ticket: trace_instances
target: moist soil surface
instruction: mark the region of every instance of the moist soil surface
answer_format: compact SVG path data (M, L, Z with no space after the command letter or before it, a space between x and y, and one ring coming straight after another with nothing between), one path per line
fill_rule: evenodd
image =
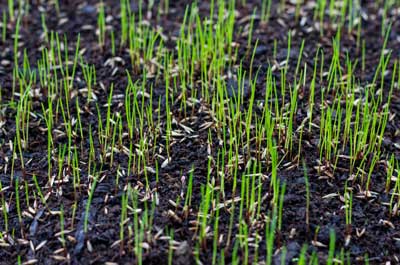
M170 150L170 160L166 160L166 150L162 149L158 155L150 154L146 166L153 169L158 167L158 182L154 171L147 171L149 183L145 183L144 174L126 174L128 155L116 152L113 163L103 163L100 170L100 179L91 198L88 220L88 231L84 232L85 208L88 202L91 181L86 167L82 165L80 191L73 190L70 177L48 186L47 134L44 116L32 116L29 125L29 145L23 152L24 168L17 158L10 175L12 145L16 132L16 109L10 104L12 96L14 55L13 48L15 22L8 22L7 27L7 41L0 44L0 84L2 88L0 122L0 154L2 197L9 201L8 210L9 233L6 237L7 246L0 247L0 264L7 264L36 260L40 264L101 264L108 262L131 264L136 260L132 242L116 243L120 236L121 201L125 185L129 183L138 190L142 208L146 201L156 201L152 228L142 254L144 264L165 264L168 258L169 241L164 239L169 228L174 230L174 240L178 242L173 258L173 264L191 264L195 263L196 234L194 229L201 200L201 186L207 182L208 156L217 157L217 147L220 143L219 130L211 125L211 146L209 132L203 125L212 122L207 104L200 101L188 107L186 119L180 110L179 102L173 104L171 110L176 122L172 127L182 133L174 137ZM371 264L399 262L400 244L399 218L390 214L388 204L392 195L385 190L387 164L378 162L371 176L371 192L365 196L361 187L354 184L352 224L346 227L342 193L349 178L348 160L344 157L339 158L336 170L319 165L319 128L312 128L303 134L303 146L299 157L279 153L282 158L278 173L279 181L286 183L281 230L276 233L273 263L280 264L282 247L286 247L286 263L299 255L304 244L308 245L307 254L315 252L322 262L327 258L331 229L336 232L336 249L345 249L351 264L362 263L367 255ZM140 80L144 77L132 67L128 53L118 45L120 37L116 34L116 55L111 54L110 38L106 38L106 45L102 48L97 44L97 1L60 1L60 14L56 12L55 6L32 1L28 16L21 17L19 51L25 49L32 68L41 57L41 50L46 44L43 38L41 14L45 13L48 31L54 31L67 38L70 54L74 53L76 42L80 34L80 49L85 60L96 67L97 85L94 90L103 120L106 116L109 87L113 84L112 112L124 113L124 94L128 83L126 71L130 72L133 80ZM327 21L321 25L313 19L313 12L309 4L302 5L299 21L295 20L295 4L287 3L284 12L277 12L278 4L273 1L269 23L262 23L258 17L254 21L252 48L256 45L254 61L247 53L247 31L254 8L261 9L257 1L247 1L246 5L237 4L235 44L239 46L238 55L247 71L259 71L255 98L256 102L263 102L265 95L265 76L269 66L278 65L288 57L288 31L292 32L287 81L294 83L294 72L303 39L304 43L302 65L307 64L311 74L315 62L314 56L319 48L328 62L332 58L333 42L338 29ZM381 5L362 0L362 11L366 14L362 20L361 39L365 41L365 69L357 67L354 73L360 86L372 81L380 58L384 38L381 33ZM168 14L157 15L158 2L142 19L162 32L167 47L171 50L175 48L188 1L171 1ZM400 92L394 89L390 109L392 116L388 122L381 153L392 154L400 160ZM29 183L29 189L34 189L33 174L37 177L39 185L48 196L45 207L38 199L20 190L20 198L24 217L19 221L15 199L15 180ZM362 50L357 44L357 29L348 30L344 27L341 39L341 59L361 60ZM393 58L400 58L400 23L399 10L390 10L388 20L393 22L386 49L391 51ZM83 97L77 100L83 107L81 113L84 135L88 135L89 126L95 135L99 128L95 102L86 105ZM221 208L219 223L219 234L224 236L217 248L225 250L225 261L230 263L234 243L226 244L231 212L226 208ZM299 89L298 108L294 122L295 129L307 115L310 76ZM104 1L108 27L120 33L120 4L110 0ZM165 104L165 83L149 77L145 88L153 86L153 109ZM186 191L185 179L193 167L193 194L191 211L186 215L183 209L184 198L176 204L177 199ZM32 106L32 113L42 113L41 103L47 102L45 90L38 82L33 87L38 90ZM212 262L213 244L212 237L201 246L200 260L206 265ZM271 172L265 170L266 179L262 189L265 202L260 211L268 213L271 197L267 178ZM306 188L302 160L307 164L310 187L309 215L307 211ZM78 90L84 88L83 75L78 67L73 86ZM209 2L199 1L199 12L203 18L209 15ZM63 146L67 140L65 133L55 133L54 146ZM266 252L266 240L260 240L258 260L263 260ZM76 135L73 144L89 146L89 140ZM79 156L83 165L91 155L81 147ZM226 198L232 198L232 181L225 182ZM228 81L228 91L236 92L238 83L233 79ZM65 247L59 239L61 226L67 231ZM54 127L64 132L62 117L57 117ZM244 87L244 107L250 97L248 83ZM130 142L137 142L138 135L132 139L125 138L122 145L129 147ZM64 225L60 221L58 212L62 202L64 213ZM99 141L94 139L97 160L101 149ZM244 171L248 157L239 162L239 171ZM278 70L271 73L279 81L282 72ZM1 2L0 11L7 10L6 0ZM74 103L69 106L72 116L77 110ZM0 220L0 229L4 231L5 222L3 216ZM258 232L263 239L265 230L261 225ZM137 12L139 5L131 4L132 11ZM179 124L192 128L186 133ZM387 71L386 79L391 80L391 70ZM249 260L256 260L251 249ZM238 227L234 226L232 234L236 235ZM324 85L317 81L316 90ZM382 93L387 94L387 82ZM58 170L55 166L52 173L56 175ZM161 121L165 120L165 114L161 113ZM393 64L390 60L388 69L392 69ZM329 70L326 62L324 72ZM316 92L316 101L321 100ZM318 112L313 118L318 121ZM245 255L240 249L239 256ZM335 95L327 95L327 100Z

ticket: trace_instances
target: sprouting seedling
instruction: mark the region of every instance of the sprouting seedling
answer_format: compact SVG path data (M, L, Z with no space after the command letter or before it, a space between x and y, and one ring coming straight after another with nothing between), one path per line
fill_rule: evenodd
M293 91L289 86L291 97L290 96L289 118L285 120L287 121L285 127L287 128L285 134L286 137L285 142L285 149L289 151L291 154L293 143L293 121L295 117L295 115L297 111L297 103L298 91L300 84L299 86L295 80Z
M121 22L120 20L121 28L121 41L120 43L121 47L125 45L128 38L129 18L130 17L129 10L129 1L127 4L127 0L120 0L120 16Z
M398 69L397 78L398 78L396 83L397 89L398 90L400 90L400 58L398 59L397 60L397 65L399 66Z
M30 114L32 102L30 99L29 95L31 88L29 83L24 92L21 84L20 92L21 92L22 96L17 106L16 125L16 136L18 145L17 145L20 152L28 147L29 132L29 128Z
M19 43L20 25L21 17L19 16L17 20L15 28L14 45L13 49L14 53L14 67L18 72L18 51Z
M286 1L284 0L280 0L279 2L279 6L278 11L281 13L285 11L286 5Z
M381 17L382 17L381 26L381 36L383 37L385 34L385 26L387 23L387 14L389 6L389 2L391 1L385 1L384 4Z
M375 168L375 166L378 161L380 157L380 152L378 151L379 152L375 153L372 159L369 170L366 184L365 189L367 194L370 189L370 186L372 174Z
M369 265L370 263L369 262L369 258L368 253L365 253L364 257L365 265Z
M358 12L357 12L359 8L357 5L357 1L347 1L348 3L348 33L350 34L354 27L355 22Z
M22 219L22 215L21 206L19 190L19 177L16 177L15 180L15 202L17 211L18 219L21 229L23 228Z
M46 18L45 13L42 13L41 16L41 21L43 32L44 38L46 43L47 42L48 44L49 40L48 33L48 29L46 23Z
M94 192L96 188L98 177L98 175L96 174L93 179L93 181L91 184L89 196L86 202L85 212L84 219L84 232L87 233L88 229L88 223L90 207L94 193Z
M300 50L299 49L299 54L296 66L295 75L296 79L299 72L302 59L304 47L305 45L305 40L303 39L301 43Z
M129 209L132 209L133 213L133 231L131 223L128 226L128 236L130 237L134 236L134 253L136 256L138 264L142 264L143 250L142 246L141 246L144 239L144 226L146 222L145 217L140 218L139 213L140 212L139 205L138 193L137 189L131 187L130 183L127 190L128 198L128 202L131 201L131 205L128 204ZM144 216L147 215L145 211Z
M60 219L60 230L61 242L64 249L66 247L65 232L65 227L64 210L64 206L65 205L61 204L60 209L60 215L59 213Z
M299 257L297 259L297 264L300 265L306 265L306 254L308 247L308 245L307 244L303 244L303 246L300 251Z
M4 223L4 228L5 232L8 232L9 230L8 218L8 214L6 202L5 198L4 193L0 193L1 199L1 205L3 217ZM0 190L3 190L3 187L1 179L0 182Z
M306 224L309 230L309 223L310 205L310 185L307 170L306 163L304 159L303 160L303 166L304 176L306 188Z
M111 119L112 121L111 112L112 99L114 84L112 83L110 88L110 92L108 98L107 104L106 123L104 130L104 134L102 135L104 139L102 143L103 145L103 161L104 161L106 157L106 153L108 149L109 142L108 142L111 135ZM99 120L101 120L101 118L99 115Z
M46 200L41 189L37 179L36 175L33 175L33 178L36 189L39 196L43 205L46 205Z
M271 6L272 1L270 0L264 0L262 1L261 14L261 20L266 23L268 23L270 18Z
M366 40L364 39L362 40L361 53L361 58L362 68L362 72L365 72L366 65L365 61L366 63Z
M317 252L314 250L311 255L310 259L309 264L313 265L317 265L320 264L318 257Z
M68 91L67 89L68 93L70 88L71 89L73 85L73 82L75 78L76 71L79 55L80 43L81 37L80 39L80 34L78 34L77 40L76 42L74 58L73 63L72 72L70 77L71 79L69 83L68 84ZM69 94L67 94L68 96L69 99ZM68 56L67 57L68 59Z
M214 219L214 232L213 245L213 249L212 258L213 264L216 264L217 256L217 252L219 237L219 229L220 209L221 208L217 207ZM216 205L220 204L219 203L219 199L220 197L218 192L216 198L217 198Z
M323 24L326 6L326 0L318 0L317 3L316 7L315 5L314 16L314 20L316 20L319 16L320 31L321 37L323 34Z
M193 175L194 169L192 165L192 168L190 172L189 177L186 194L185 201L184 205L183 210L187 218L189 211L191 205L192 197L193 189L192 191L193 181Z
M100 2L99 6L98 19L97 17L98 33L98 41L101 48L103 48L105 44L105 33L106 29L105 18L105 12L104 3L102 2Z
M268 220L268 222L265 226L266 232L265 230L266 254L266 264L271 264L272 262L273 252L274 246L275 234L277 219L277 214L276 210L273 210L271 216Z
M15 17L14 8L14 0L8 0L8 9L9 17L11 21L14 21Z
M390 199L390 216L394 216L398 214L398 210L400 203L400 198L399 194L400 188L400 164L397 160L396 165L397 163L396 172L397 170L397 175L394 188ZM397 201L393 207L393 205L395 198L396 195L397 197Z
M351 228L352 222L352 213L353 197L353 193L352 189L347 187L347 181L345 187L344 199L345 207L344 205L345 213L345 219L347 228L345 229L348 230L346 233L349 233Z
M123 193L121 199L121 207L120 222L119 226L120 226L119 236L120 242L120 252L121 254L123 250L124 240L124 230L125 224L127 217L127 211L128 197L127 193Z
M56 11L57 15L60 16L60 9L59 0L55 0L53 1Z
M172 265L173 263L173 248L174 234L174 230L172 229L170 229L169 234L169 240L168 257L168 265Z
M87 103L91 102L93 97L93 91L92 93L93 87L96 83L96 69L94 65L89 66L83 62L83 58L81 58L81 62L82 72L84 76L85 82L86 80L87 90Z
M163 0L164 6L163 4L164 9L164 11L163 9L164 14L168 14L169 12L169 7L170 3L169 5L169 0Z
M300 11L301 5L303 2L303 0L296 0L295 16L295 20L297 23L300 15Z
M200 206L199 217L200 228L199 235L199 242L200 242L202 246L204 246L206 242L205 240L207 235L206 234L206 228L209 221L208 218L209 213L209 209L210 209L213 196L213 188L212 188L210 183L206 182L208 183L204 187L203 185L201 190L202 196L202 205ZM211 162L211 158L210 157L208 164L208 177L207 177L209 180Z
M116 55L116 51L115 38L115 34L113 29L112 28L110 35L111 33L111 52L114 57Z
M122 126L122 120L121 116L117 113L117 120L115 124L113 126L113 130L111 144L110 150L111 149L110 161L110 165L113 165L114 159L114 154L116 147L115 149L116 142L117 128L119 128L119 126Z
M197 191L193 168L188 173L187 184L182 187L183 213L186 221L194 217L198 209L197 230L194 234L202 238L194 243L194 258L200 263L205 254L212 254L212 263L224 263L228 252L234 264L257 262L265 257L266 264L272 263L276 230L282 229L283 207L285 188L279 178L279 160L290 156L293 142L299 142L299 158L302 145L309 142L306 136L302 139L304 124L321 136L321 156L335 169L339 159L349 157L351 169L357 170L357 176L368 177L362 184L371 190L380 155L386 156L386 150L382 143L393 114L391 108L392 88L399 88L400 70L391 68L393 55L385 52L375 73L374 84L359 88L356 64L349 59L342 65L339 37L335 40L333 60L327 56L329 70L325 72L322 48L315 55L313 68L302 67L304 42L296 56L291 56L289 35L286 61L279 66L280 73L273 72L275 67L268 66L266 79L261 81L252 72L256 66L255 51L258 43L251 35L244 47L234 43L233 37L241 34L242 29L236 31L235 1L212 0L209 18L200 17L196 3L188 8L177 43L177 51L171 52L162 45L163 35L140 19L147 15L136 12L134 17L129 0L121 0L121 27L117 26L111 33L111 52L115 57L116 45L129 49L133 68L144 77L140 80L137 75L127 76L128 84L126 89L115 86L115 94L102 95L95 109L95 122L85 127L86 116L94 110L90 104L82 107L86 98L76 97L75 104L68 104L69 96L75 95L75 66L71 68L71 61L79 61L88 89L88 103L95 99L95 68L83 61L78 48L74 59L67 57L72 43L59 42L57 34L48 32L42 14L42 29L48 39L37 67L41 91L47 90L47 103L42 104L42 113L37 114L32 96L23 97L33 92L34 77L31 82L29 59L25 52L18 56L18 36L11 41L17 42L15 53L21 64L14 67L12 96L18 119L19 136L14 138L13 163L32 164L21 148L28 145L29 118L39 116L44 127L42 133L47 139L47 165L49 184L57 177L56 183L64 189L64 171L72 178L75 200L72 207L72 221L79 206L79 197L85 184L91 183L85 210L89 209L99 174L96 170L97 165L107 162L107 170L113 172L116 166L115 194L121 194L119 224L120 254L134 254L138 264L143 262L148 240L152 232L157 204L157 187L162 184L163 172L159 171L159 158L167 152L169 159L174 147L185 143L190 137L177 140L184 124L196 124L196 118L213 121L208 130L209 159L207 181L202 187L200 208L192 204ZM52 193L44 190L41 176L20 180L18 211L14 199L11 209L26 218L23 203L34 208L38 202L44 206ZM321 34L327 5L331 8L331 18L340 24L342 11L348 24L356 4L347 0L340 6L335 1L317 0L314 11L315 21L320 20ZM394 161L392 167L387 167L386 190L391 193L390 215L398 215L400 182ZM13 237L15 232L9 226L10 215L5 195L9 190L0 184L0 201L3 212L3 229ZM300 97L303 87L310 88L308 103L310 113L299 128L297 106L303 107ZM269 193L273 197L268 218L263 213L265 180L262 171L271 172ZM105 7L102 3L98 13L99 45L105 45L106 34ZM172 233L163 231L169 263L173 263L175 244ZM304 161L306 208L306 225L310 223L310 183ZM346 187L344 197L346 224L351 224L351 190ZM318 264L311 250L303 249L297 261L301 264ZM270 20L272 0L263 0L261 4L261 20ZM237 59L249 40L250 67L245 60L237 65ZM365 70L368 52L365 42L357 38L357 45L363 47L361 67ZM226 75L238 83L237 93L229 96ZM225 240L221 226L229 218L227 245L221 244L221 239ZM289 71L291 57L297 57L293 81ZM122 186L124 181L131 182L132 177L138 180L137 188ZM260 83L265 82L265 98L260 100L258 91ZM390 93L384 89L388 84L386 74L393 71ZM331 264L344 260L343 250L337 257L331 256ZM63 209L59 222L63 231L67 211ZM308 82L307 68L313 70L311 86ZM254 224L264 225L265 235L258 229L254 230ZM7 10L3 10L3 20L10 25ZM152 93L161 84L166 93ZM297 0L296 11L301 11L303 0ZM69 142L57 149L61 137ZM33 187L34 205L27 191ZM320 135L313 129L320 120ZM278 41L274 40L274 54L276 58ZM386 3L384 12L388 12L392 4ZM211 242L212 246L206 250L204 242ZM9 29L3 27L3 40ZM259 255L265 244L266 253ZM86 223L90 212L85 211ZM154 188L152 183L153 177L157 181ZM126 95L118 95L122 88ZM79 178L91 175L89 180ZM3 95L8 87L2 86ZM358 23L358 35L362 26ZM146 193L142 201L142 189ZM251 17L253 25L257 18ZM153 4L147 5L149 12ZM11 192L16 199L13 186ZM285 264L285 253L281 259ZM8 99L8 93L1 103Z
M390 183L392 180L394 172L395 166L395 158L394 154L392 154L389 161L386 162L386 171L387 175L386 180L386 190L385 188L386 193L388 193L390 189Z
M282 226L283 208L284 199L286 188L286 182L284 182L281 187L280 190L279 204L278 211L278 229L281 230Z
M333 263L334 256L335 252L335 248L336 238L335 232L332 228L330 231L329 249L328 252L327 265L332 265Z

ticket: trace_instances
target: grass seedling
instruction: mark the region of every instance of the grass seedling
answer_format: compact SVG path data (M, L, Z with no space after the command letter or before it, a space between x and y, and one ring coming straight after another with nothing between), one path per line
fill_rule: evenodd
M41 200L42 204L46 206L46 200L41 189L37 179L36 175L33 175L33 178L34 182L37 192L37 193L39 196Z
M361 52L362 54L361 58L362 64L362 72L365 72L366 64L365 65L366 57L366 41L364 40L362 40L362 48Z
M306 164L304 160L303 161L303 167L304 175L306 190L306 214L305 212L306 218L306 222L307 228L309 231L309 223L310 205L310 185L307 170Z
M98 31L98 41L99 45L103 50L105 43L105 37L106 31L105 16L104 3L100 1L99 8L97 21Z
M8 218L9 220L8 213L8 206L6 202L4 193L3 192L0 193L1 199L1 205L3 217L4 225L3 229L7 234L9 231L9 225ZM3 185L1 179L0 181L0 190L2 191L3 189Z
M332 228L330 231L330 233L329 248L327 261L327 265L332 265L335 253L335 249L336 237L335 232Z
M15 204L17 211L18 221L22 232L23 227L22 218L21 204L20 199L19 188L19 177L16 177L14 182L15 186Z
M125 236L124 238L124 229L127 218L127 210L128 198L127 193L123 193L121 199L121 211L119 227L120 226L119 232L120 248L120 254L122 254L123 250Z
M395 159L394 154L392 154L390 160L386 162L386 170L387 174L386 181L386 193L388 193L390 188L390 184L392 180L395 167Z
M300 14L300 10L303 0L296 0L295 16L295 20L297 24Z
M302 248L301 249L299 257L297 261L297 264L300 265L306 265L306 253L308 248L307 244L304 244Z
M171 264L191 253L196 263L270 264L280 259L280 263L318 264L321 257L329 264L350 263L353 214L385 206L390 219L399 215L400 189L396 115L397 91L400 87L400 67L393 43L396 32L390 29L399 5L398 0L376 3L377 19L370 15L373 4L361 10L359 1L294 1L286 7L285 1L263 0L258 2L213 0L207 5L193 3L182 9L178 4L169 10L169 1L163 0L157 7L154 2L117 0L117 19L107 15L110 6L101 0L96 6L83 6L97 23L94 38L104 55L112 55L106 62L98 62L86 42L80 47L80 35L74 43L52 31L47 21L55 7L43 3L37 17L31 15L28 1L8 0L2 14L2 44L5 49L0 67L1 84L0 91L0 176L0 211L2 216L0 238L1 249L17 244L20 251L13 263L32 263L22 253L27 253L41 261L45 244L37 242L37 234L23 234L31 221L42 223L53 217L57 224L56 238L61 248L51 256L68 262L71 237L65 225L72 231L81 229L74 222L83 222L84 233L90 233L93 211L100 199L104 205L98 213L96 231L103 232L102 220L114 215L117 227L110 249L119 248L120 259L129 259L138 264L147 263L150 252L163 248L166 263ZM332 229L328 248L320 246L318 228L312 241L318 252L304 244L293 257L286 235L303 245L305 234L287 230L294 222L285 212L292 200L285 200L285 194L293 191L293 173L303 167L304 183L305 216L298 216L309 234L312 221L319 227L323 226L312 216L311 207L325 188L319 185L324 179L334 184L329 192L343 203L330 205L329 214L340 212L345 229L342 249L335 249L336 237ZM285 37L261 36L274 30L277 24L286 29L286 18L291 17L306 31L299 33L296 28ZM386 192L389 201L364 207L368 200L359 200L353 210L353 192L356 191L373 200L375 193ZM382 37L371 34L371 28L379 28L384 37L380 57L374 58L375 51L367 46ZM40 30L34 37L36 52L26 38L30 22ZM52 27L69 26L70 20L52 20ZM315 50L307 40L320 34ZM176 17L179 26L169 20L179 11L185 12ZM365 238L357 236L364 252ZM91 253L91 243L87 241L87 253ZM53 1L61 18L58 1ZM366 27L362 23L367 17L370 25ZM270 44L271 49L261 53ZM171 219L155 219L161 216Z
M98 179L98 175L96 174L93 178L93 180L90 187L90 192L88 198L86 202L84 220L84 232L87 233L88 229L88 221L89 217L90 207L92 200L96 187Z
M61 240L60 240L63 247L65 250L66 245L64 225L65 225L64 216L64 206L65 205L61 204L60 209L60 214L59 212L60 218L60 234Z
M347 187L347 182L345 186L345 190L344 197L343 195L345 206L344 204L345 213L346 231L347 236L350 236L352 223L352 213L353 197L353 193L352 189Z
M287 120L286 130L285 135L286 136L285 141L285 149L290 153L291 153L293 144L293 122L295 115L297 111L297 102L298 92L299 86L298 86L295 81L293 90L290 89L291 94L290 105L289 113L289 117Z
M183 211L186 219L188 217L191 205L193 189L193 175L194 169L192 165L192 168L189 174L189 179L187 187L185 201L183 209Z
M120 21L121 27L121 40L120 44L122 48L126 43L127 43L129 34L129 26L132 16L130 2L129 0L121 0L120 3L120 13L121 23Z
M376 164L380 158L380 153L378 152L376 153L375 153L372 159L369 170L366 185L365 183L365 187L366 195L370 190L371 180L372 174Z
M18 72L18 63L19 53L18 51L20 34L20 22L21 20L20 15L17 20L15 28L14 41L14 45L13 49L14 53L14 67Z
M200 227L199 234L199 242L204 248L206 245L206 227L207 229L209 210L214 196L213 193L213 189L210 183L207 180L207 184L201 188L202 192L201 191L202 197L202 203L200 207L199 218ZM208 162L208 173L207 178L209 181L211 170L211 159L209 159Z
M326 0L318 0L317 3L317 4L314 10L314 20L316 20L318 16L319 17L319 21L320 33L322 37L324 33L324 31L323 26L325 13L326 9Z
M384 1L383 8L381 16L382 21L381 22L381 36L384 37L386 32L385 25L387 25L387 13L389 8L390 2L391 1Z
M132 205L130 206L133 212L133 234L132 231L131 225L128 226L129 236L130 237L134 236L134 252L136 256L138 264L142 264L142 246L144 229L143 228L143 220L139 220L139 214L140 210L138 208L138 197L137 190L131 187L131 185L128 185L128 196L129 194L128 201L130 197Z
M168 76L166 76L165 81L165 103L166 123L166 136L165 134L166 140L166 147L167 151L168 159L170 158L170 138L172 130L172 120L170 108L170 99L169 97L170 81ZM168 66L165 68L168 69ZM171 54L171 58L172 60L172 56Z
M114 57L116 54L115 38L115 34L113 28L111 31L111 52Z
M270 18L271 7L272 1L270 0L264 0L262 1L261 12L261 21L265 23L268 23Z
M169 7L170 3L169 5L169 0L165 0L161 1L163 2L163 8L164 6L163 12L164 14L168 14L169 12Z
M219 238L219 229L218 231L219 225L219 221L220 217L219 216L220 212L220 208L218 206L215 213L214 221L213 238L213 246L212 263L215 264L216 264L217 257L217 253L219 242L218 244ZM216 205L219 205L219 200L220 196L219 193L217 193L216 198Z
M48 29L46 24L46 20L45 13L42 13L41 16L41 21L44 37L46 43L48 43L49 42Z
M400 203L400 198L399 194L400 188L400 165L398 161L396 162L397 166L396 168L397 174L395 184L392 194L390 198L389 208L390 216L394 216L398 215L398 210ZM397 202L393 205L395 198L396 195L397 197Z
M8 0L8 14L11 21L14 21L15 17L14 8L14 0Z
M397 64L399 67L398 66L398 71L397 75L398 79L396 83L397 89L398 90L400 90L400 59L397 60Z
M32 102L29 99L30 86L27 87L25 91L23 91L22 86L21 84L21 90L19 91L23 92L22 96L19 102L18 103L16 119L16 133L17 145L20 153L28 147L29 142L29 126L31 106Z
M56 11L57 15L60 16L60 9L59 0L55 0L53 1Z
M86 82L87 88L87 104L88 104L92 101L93 97L93 93L92 91L93 87L96 83L96 70L94 65L90 66L86 64L83 63L83 59L81 57L81 66L83 75Z
M310 87L309 104L308 114L309 120L309 126L308 130L311 131L311 127L313 122L313 114L315 102L315 90L317 73L318 57L320 49L318 49L314 58L314 66L313 75Z
M169 234L169 240L168 257L168 265L172 265L173 263L173 253L174 247L173 249L174 234L174 230L172 229L170 229Z
M275 235L276 225L277 220L276 211L273 211L272 215L269 219L268 217L265 227L266 231L265 232L266 252L266 264L272 264L272 260L273 254Z

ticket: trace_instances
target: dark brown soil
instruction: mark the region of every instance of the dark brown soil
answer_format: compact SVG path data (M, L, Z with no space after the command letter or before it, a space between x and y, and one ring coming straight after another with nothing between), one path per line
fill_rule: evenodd
M339 166L344 165L344 169L338 168L329 178L330 172L324 173L317 170L319 131L304 133L303 140L309 144L304 145L301 155L307 165L310 184L310 207L309 226L305 224L306 194L303 169L290 157L285 157L279 172L279 178L286 183L282 228L275 241L274 264L280 264L279 248L286 245L288 258L298 256L303 244L309 244L308 253L316 252L321 260L327 259L328 248L317 245L315 241L329 246L329 231L334 228L337 242L336 249L348 251L350 264L361 263L367 254L371 264L381 264L388 261L394 264L399 262L400 244L399 218L390 216L387 204L391 195L385 192L386 171L384 163L379 163L372 176L373 195L368 198L362 196L358 187L354 185L353 222L351 230L351 242L345 247L345 237L349 230L345 223L345 215L340 198L349 175L346 159L339 159ZM116 185L117 165L126 166L128 157L121 152L115 156L114 164L104 164L101 168L101 181L97 186L91 203L88 234L83 232L84 212L88 197L88 187L87 168L82 167L82 192L75 193L71 185L62 184L62 195L54 188L44 191L50 193L46 208L40 204L19 223L15 204L9 204L9 225L14 234L6 239L10 246L0 248L0 264L15 264L20 256L22 262L35 259L41 264L103 264L110 261L119 264L132 264L136 259L128 242L120 252L119 246L112 249L112 244L119 239L119 225L121 210L121 198L124 185L128 183L138 187L143 205L151 206L151 201L145 202L146 192L143 175L123 175ZM180 243L174 257L174 264L194 264L195 258L192 252L197 241L193 239L194 234L192 221L196 220L201 196L201 184L206 183L208 132L200 127L211 119L200 103L188 108L188 112L195 112L197 119L182 122L194 130L196 137L188 135L183 141L177 140L170 150L172 159L164 168L160 167L158 184L155 174L149 174L150 190L158 195L158 204L155 209L152 233L147 242L150 248L144 251L143 264L166 264L169 242L156 234L166 235L165 229L173 228L175 232L174 240ZM71 56L79 33L81 38L81 48L86 50L83 58L96 66L98 83L102 82L107 91L97 88L95 92L100 107L107 103L108 89L114 83L114 95L124 94L127 83L125 69L132 72L129 55L123 50L117 49L117 56L124 60L113 67L103 65L112 56L108 37L105 50L100 49L94 32L97 26L96 1L60 1L61 15L57 16L54 6L32 1L30 15L22 19L21 36L22 48L26 49L32 68L41 55L39 48L43 45L40 8L45 10L48 30L67 36ZM288 3L286 12L278 14L275 2L270 23L266 25L255 19L253 45L258 40L253 72L260 68L256 100L264 100L266 70L268 66L286 59L288 30L293 31L288 79L293 81L299 48L304 38L305 44L302 62L313 68L315 52L322 47L327 63L332 56L332 41L337 31L328 23L324 24L324 36L315 28L312 10L307 7L302 8L302 26L294 20L294 6ZM27 180L34 190L32 176L36 175L40 184L44 188L48 180L47 171L47 132L40 129L45 128L45 121L39 116L31 118L29 146L23 154L26 164L24 171L19 163L15 163L13 180L4 166L0 168L0 177L3 188L1 194L7 201L15 202L15 179ZM15 137L15 108L7 105L12 96L13 42L11 35L16 23L9 23L6 43L0 43L0 84L2 88L0 115L0 164L10 166L9 160L12 155L9 144ZM364 72L358 66L356 74L361 85L371 81L380 58L382 45L380 7L369 1L362 1L363 10L371 17L363 22L362 37L366 42L366 68ZM156 6L148 19L152 25L161 25L163 33L169 38L167 45L174 49L173 36L178 36L186 5L190 1L171 1L170 14L156 17ZM388 125L382 148L384 153L395 155L396 159L400 160L400 149L393 143L400 143L400 90L395 90L392 100L391 112L394 116ZM193 211L186 220L182 210L183 202L176 206L172 204L187 187L182 184L182 175L188 175L193 166L194 170ZM392 10L388 18L394 23L387 43L393 58L400 58L400 21L399 10ZM346 52L353 60L361 58L361 49L356 47L356 31L348 33L344 28L341 43L341 58L346 59ZM65 206L65 230L70 230L64 251L57 253L62 246L56 235L60 230L60 217L50 212L60 210L61 203ZM81 115L86 134L90 125L95 133L98 129L96 106L92 103ZM238 33L249 21L242 19L251 14L258 1L249 1L245 6L237 6ZM119 1L106 0L106 13L113 18L109 23L119 33ZM305 86L296 119L297 126L305 117L309 88ZM226 236L231 214L225 209L220 212L219 233ZM212 239L201 249L200 258L204 265L212 262ZM155 80L150 80L148 85L154 85L154 108L158 108L158 97L164 97L164 87ZM218 247L225 250L225 261L230 264L233 245L227 246L225 238ZM239 36L234 37L240 45L239 53L244 58L247 36ZM48 101L43 94L35 100L32 112L41 113L41 103ZM148 167L154 168L165 161L159 157L150 155ZM123 99L116 99L113 103L113 111L124 113ZM200 0L199 9L204 16L208 15L209 3ZM178 102L171 110L178 121L183 121ZM265 240L259 243L259 260L263 260L265 251ZM54 146L65 145L66 136L55 138ZM83 148L79 156L83 162L87 160L89 154ZM78 204L75 219L72 219L72 207L76 200ZM26 206L25 192L20 190L21 204ZM218 143L217 128L212 134L214 146ZM76 138L76 144L88 145L88 140ZM0 13L7 9L6 0L0 4ZM78 89L85 87L78 79L73 83ZM217 158L217 148L211 147L212 157ZM58 117L56 128L62 128L62 118ZM273 54L274 40L277 40L277 55ZM4 230L4 219L0 216L0 230ZM250 63L250 58L242 63L248 70ZM269 205L265 202L262 211L267 214ZM68 257L69 261L58 260L54 256ZM232 182L226 181L226 190L231 190ZM32 249L45 241L44 246L36 251ZM168 214L169 209L177 214L178 219ZM269 186L268 182L261 188L268 193ZM72 114L76 113L76 106L69 106ZM141 74L133 75L134 80L141 80ZM95 140L96 150L100 150L99 142ZM279 81L280 71L273 72ZM260 229L259 233L264 239L264 229ZM129 147L129 139L125 139L124 145ZM90 24L94 30L84 30ZM101 107L105 119L106 108ZM79 68L77 76L83 77ZM319 234L314 234L318 226ZM227 192L226 197L233 196Z

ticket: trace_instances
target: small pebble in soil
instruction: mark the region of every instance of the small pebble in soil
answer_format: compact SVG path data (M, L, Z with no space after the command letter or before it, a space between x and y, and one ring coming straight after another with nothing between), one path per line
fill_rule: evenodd
M96 7L95 7L92 5L85 5L81 10L82 13L86 15L88 15L95 14L96 12Z

